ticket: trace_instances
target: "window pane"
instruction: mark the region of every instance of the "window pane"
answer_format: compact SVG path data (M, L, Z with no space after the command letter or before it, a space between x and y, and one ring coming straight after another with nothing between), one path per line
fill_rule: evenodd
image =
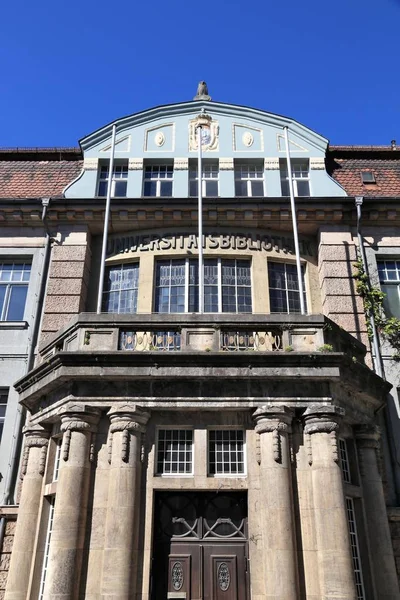
M282 196L289 196L290 194L289 187L289 183L287 179L281 179L281 186Z
M28 286L26 285L15 285L11 286L7 314L5 320L12 321L19 321L23 320L26 299Z
M383 291L387 296L383 299L383 303L386 316L391 317L395 317L400 318L400 285L381 285L382 293Z
M280 312L300 312L300 297L297 274L297 270L296 266L292 264L268 262L269 289L270 301L270 309L271 313ZM305 308L306 306L306 300L304 276L304 269L302 269L302 278L304 297Z
M104 287L103 304L103 311L109 313L126 313L124 314L136 313L137 309L138 278L139 270L139 264L127 264L110 267L106 270Z
M247 182L246 180L236 180L235 183L235 194L236 196L247 197L248 193Z
M6 285L0 285L0 319L5 318L1 315L3 315L4 303L7 287Z
M98 196L105 197L107 194L107 188L108 182L105 180L103 180L99 182L98 192Z
M305 197L306 196L310 196L309 182L307 181L303 181L297 180L297 195Z
M155 181L145 181L144 186L144 196L147 197L155 197L157 192L157 182Z
M172 181L162 181L160 187L160 196L168 197L172 197Z
M127 181L119 180L115 182L115 189L114 196L117 197L126 197L127 189Z
M189 183L189 193L190 197L196 197L198 193L198 188L197 181L193 180L192 179Z
M252 181L251 184L252 192L252 196L257 197L263 197L264 195L264 189L263 182L261 181Z
M208 197L217 197L218 195L218 181L209 181L209 180L205 182L205 196Z

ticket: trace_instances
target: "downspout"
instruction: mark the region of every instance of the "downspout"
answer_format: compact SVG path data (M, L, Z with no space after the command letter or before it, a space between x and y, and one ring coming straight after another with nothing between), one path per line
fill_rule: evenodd
M41 219L46 233L44 241L44 255L42 265L42 275L40 281L40 286L33 319L31 340L28 347L26 374L33 368L35 355L35 351L38 339L40 323L48 274L50 251L50 237L46 220L48 206L50 202L50 198L42 198L42 214ZM1 503L2 506L6 505L15 504L15 490L19 461L19 457L22 446L22 441L23 437L22 432L24 422L25 412L24 408L20 405L17 415L15 426L16 433L12 450L11 461L8 478ZM1 516L0 523L0 550L3 545L6 523L6 518Z

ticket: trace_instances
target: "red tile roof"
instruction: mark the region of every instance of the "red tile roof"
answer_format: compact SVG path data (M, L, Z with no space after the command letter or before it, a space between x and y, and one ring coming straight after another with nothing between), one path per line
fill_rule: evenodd
M400 151L389 146L331 146L328 152L327 163L328 172L343 186L349 196L382 197L400 197ZM376 183L363 183L361 176L362 171L373 172Z
M45 148L24 148L4 149L0 148L0 198L29 198L53 196L61 196L65 186L78 176L82 168L83 161L80 149L70 148L55 148L51 149Z

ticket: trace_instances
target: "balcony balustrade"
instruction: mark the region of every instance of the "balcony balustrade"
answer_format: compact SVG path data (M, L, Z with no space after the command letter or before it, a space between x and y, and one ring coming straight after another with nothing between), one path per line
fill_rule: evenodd
M343 352L350 355L359 362L363 362L366 350L363 345L323 315L275 314L268 315L190 314L147 314L125 315L81 313L70 324L44 343L40 350L38 362L42 362L59 351L68 352L187 352L237 352L241 353L250 352L264 353L275 352L299 352L303 353L326 352Z

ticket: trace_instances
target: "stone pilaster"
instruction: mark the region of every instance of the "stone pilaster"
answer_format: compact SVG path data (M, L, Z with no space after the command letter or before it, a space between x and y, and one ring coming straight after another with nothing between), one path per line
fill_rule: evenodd
M339 463L337 436L340 420L344 413L343 409L332 406L312 405L306 411L304 417L304 433L308 451L308 460L312 473L312 484L316 541L319 570L318 576L321 598L335 598L342 600L354 600L356 596L351 552L344 494L341 469Z
M34 547L42 493L43 477L45 469L50 432L45 430L40 426L28 427L24 428L24 447L22 467L23 482L20 501L17 526L15 534L5 596L6 600L25 600L27 596L34 552Z
M380 433L378 427L359 426L356 430L356 436L363 493L363 498L367 529L371 550L371 563L375 586L379 593L379 598L385 600L400 597L399 588L386 508L381 477L380 475L377 454L380 448Z
M90 479L91 465L90 461L93 457L94 435L100 415L99 411L79 405L70 405L61 416L61 429L63 433L62 452L55 504L53 529L51 540L48 569L44 593L45 600L75 600L79 598L80 580L84 546Z
M298 600L298 576L296 554L295 529L293 507L292 480L289 437L293 413L290 409L284 406L265 405L256 410L253 416L256 423L255 430L260 436L260 481L262 502L259 507L264 539L265 598L273 600Z
M136 591L135 587L136 559L140 494L140 484L142 449L142 436L145 430L145 425L150 415L133 405L123 404L112 408L108 414L110 418L109 441L109 459L110 465L108 499L108 507L106 521L104 551L102 583L101 593L103 597L115 600L126 600L135 597Z

